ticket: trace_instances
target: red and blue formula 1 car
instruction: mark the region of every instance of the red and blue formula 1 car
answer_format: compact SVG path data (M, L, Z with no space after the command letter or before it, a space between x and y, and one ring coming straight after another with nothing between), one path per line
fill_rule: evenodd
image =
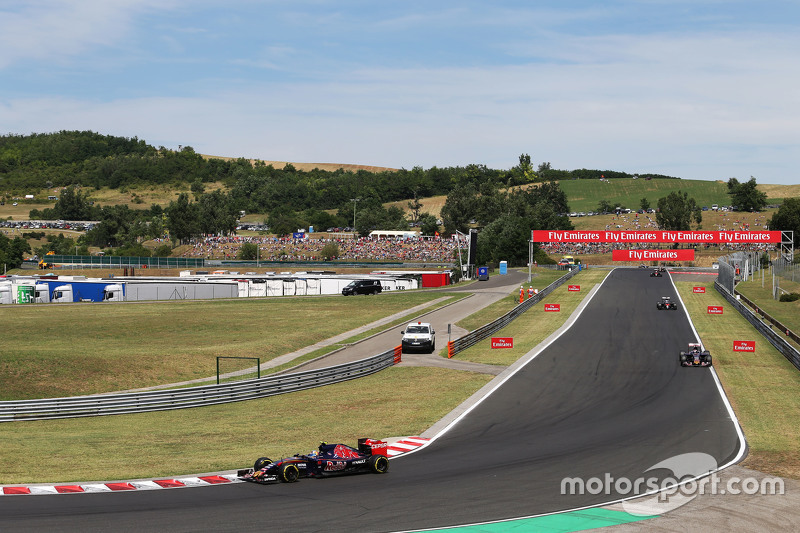
M701 367L712 366L712 358L710 352L706 351L703 351L701 345L697 343L689 343L687 352L680 351L679 361L681 366L697 366Z
M298 454L274 462L265 456L257 459L253 468L239 470L237 475L241 480L265 484L273 482L294 482L303 477L321 477L362 472L383 473L388 472L389 464L387 453L387 445L385 441L364 438L358 440L358 449L342 444L321 443L317 451L306 454Z

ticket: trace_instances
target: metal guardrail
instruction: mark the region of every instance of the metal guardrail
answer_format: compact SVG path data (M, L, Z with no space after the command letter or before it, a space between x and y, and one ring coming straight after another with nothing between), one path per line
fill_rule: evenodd
M715 281L715 287L720 294L746 319L782 354L800 371L800 353L779 334L775 331L766 323L761 320L733 294L727 291L725 286Z
M255 399L327 385L361 377L380 371L394 364L396 355L394 348L383 353L354 362L341 364L323 369L284 374L217 385L212 385L162 391L152 391L59 398L8 401L0 402L0 422L43 420L138 413L206 406Z
M539 302L553 291L579 272L579 268L573 268L566 274L554 282L532 297L525 300L510 311L497 319L459 338L448 343L448 357L451 357L457 353L470 347L505 327L531 307Z
M734 290L735 295L740 299L746 303L755 314L761 316L766 321L778 328L781 332L785 332L785 336L789 338L800 345L800 336L794 332L785 325L764 311L755 303L739 292Z

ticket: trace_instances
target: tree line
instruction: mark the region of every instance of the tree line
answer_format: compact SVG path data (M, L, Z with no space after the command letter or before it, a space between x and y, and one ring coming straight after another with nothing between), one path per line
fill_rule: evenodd
M203 235L227 235L235 232L240 212L262 213L271 233L286 234L304 228L350 227L364 236L374 229L406 230L410 223L420 226L423 235L463 233L479 227L479 260L485 264L507 259L512 265L526 262L531 229L572 229L566 195L553 180L570 179L667 178L671 176L582 169L567 171L553 169L547 161L534 168L529 154L520 154L518 164L505 171L475 164L459 167L380 171L300 171L288 163L282 168L243 159L206 159L187 146L177 151L151 146L139 139L107 136L92 132L64 131L50 134L0 136L0 191L65 186L54 207L29 212L32 219L94 220L101 222L76 243L80 246L114 247L134 255L149 255L140 242L168 234L175 243ZM90 200L91 188L128 186L135 184L172 184L190 188L165 208L155 205L147 209L96 205ZM686 229L703 221L700 209L686 193L674 192L658 201L658 223L666 229ZM735 177L727 182L733 205L744 210L761 210L767 197L756 190L755 177L741 184ZM446 195L440 223L418 198ZM410 221L401 208L384 204L407 201L412 215ZM209 182L222 182L228 191L204 191ZM600 207L610 208L610 203L601 201ZM520 184L528 187L509 189Z

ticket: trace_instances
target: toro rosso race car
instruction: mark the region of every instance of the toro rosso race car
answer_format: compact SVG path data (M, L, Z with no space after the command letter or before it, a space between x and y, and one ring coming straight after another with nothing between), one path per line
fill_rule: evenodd
M671 296L663 296L657 303L657 309L662 310L677 310L677 304L671 301Z
M329 444L324 442L319 445L318 451L313 451L308 454L298 454L275 462L265 456L256 460L253 468L239 470L237 474L241 480L265 484L275 482L294 482L303 477L322 477L345 474L367 472L382 474L388 472L389 464L387 453L387 445L385 441L364 438L358 440L358 449L342 444Z
M703 367L708 366L712 366L712 357L708 351L703 351L700 344L694 343L689 343L687 352L680 352L680 356L679 360L681 366L698 366Z

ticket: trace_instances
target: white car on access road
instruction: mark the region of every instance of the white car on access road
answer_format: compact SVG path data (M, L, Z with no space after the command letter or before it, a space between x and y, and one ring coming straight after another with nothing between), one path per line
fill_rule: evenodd
M435 350L435 331L430 323L416 322L412 322L401 332L403 335L401 345L403 352L418 351L426 351L432 354Z

